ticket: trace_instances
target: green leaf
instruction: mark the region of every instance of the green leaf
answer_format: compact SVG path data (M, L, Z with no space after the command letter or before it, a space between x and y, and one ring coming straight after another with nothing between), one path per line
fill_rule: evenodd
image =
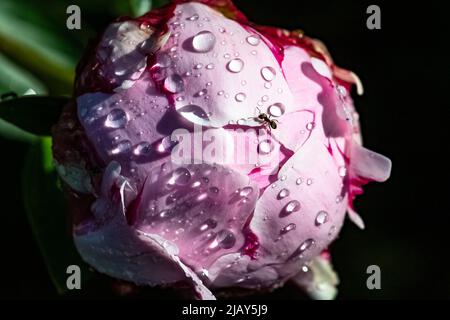
M0 102L0 118L30 133L43 136L47 135L51 135L51 128L57 121L65 104L67 103L69 99L65 97L34 96L26 96L11 99Z
M129 0L130 5L132 14L136 17L144 14L152 9L152 0Z
M16 65L9 59L5 56L0 53L0 95L11 91L16 92L19 96L30 91L28 90L32 90L38 94L43 94L47 93L44 85L36 78L32 74Z
M23 186L23 197L29 221L37 242L45 261L50 276L59 293L63 293L67 290L66 283L68 275L66 272L69 265L78 265L81 269L81 278L82 282L86 282L93 274L82 260L75 247L70 232L67 210L63 192L58 185L58 180L52 157L51 144L51 138L45 137L39 139L38 143L31 146L27 157L25 163L22 180Z
M72 89L75 64L78 58L79 50L72 45L72 43L65 34L67 30L66 26L58 24L52 23L52 19L47 16L44 8L40 8L37 2L33 4L12 0L0 0L0 50L11 58L36 74L49 85L53 93L69 93Z
M31 144L35 143L38 139L38 136L32 134L8 122L3 120L0 117L0 136L9 139Z

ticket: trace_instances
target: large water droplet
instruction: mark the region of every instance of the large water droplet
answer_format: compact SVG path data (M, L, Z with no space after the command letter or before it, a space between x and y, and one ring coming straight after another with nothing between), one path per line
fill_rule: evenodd
M302 258L304 252L314 246L315 242L313 239L309 238L310 239L305 240L294 252L291 257L294 258Z
M204 125L208 125L209 123L209 119L208 115L200 106L194 105L186 105L178 110L183 117L194 123L196 123Z
M280 234L283 235L289 232L290 231L294 230L296 229L296 225L294 223L290 223L284 227L280 230Z
M315 221L315 225L318 226L319 226L327 222L328 220L328 213L325 211L319 211L316 217Z
M275 78L276 74L276 73L275 69L269 66L266 66L261 69L261 74L263 78L267 81L271 81Z
M258 152L261 154L268 154L273 151L274 147L274 146L271 140L267 139L262 141L258 144Z
M288 189L282 189L278 194L278 199L282 199L288 196L289 196L290 193Z
M269 106L268 111L270 115L274 117L278 117L282 116L285 112L285 106L281 103L276 103Z
M141 142L134 148L133 153L137 156L143 155L147 155L151 153L151 147L150 143L146 142Z
M216 238L217 243L218 241L218 246L223 249L229 249L233 247L236 242L236 239L234 235L230 230L225 229L218 231Z
M239 195L242 197L246 197L250 195L253 191L253 188L249 186L243 188L239 191Z
M120 142L110 151L110 152L111 155L115 155L127 152L131 149L132 145L132 143L128 140L124 140Z
M239 102L243 102L246 98L246 97L245 93L239 92L241 93L236 94L235 99L235 100Z
M236 73L240 72L243 68L244 66L244 62L240 58L236 58L231 60L230 60L227 65L227 69L231 72Z
M126 112L124 110L120 109L113 109L107 116L105 122L105 126L111 128L121 128L125 127L128 122L128 116Z
M300 202L297 200L291 200L291 201L287 203L285 207L283 209L280 215L282 216L280 217L284 217L289 215L300 210L301 206Z
M214 34L208 31L201 31L194 36L192 40L192 47L198 52L206 52L210 51L214 47L216 40Z
M260 42L260 37L256 35L251 35L246 38L247 43L253 46L257 46Z
M170 186L179 185L183 186L184 185L188 184L190 179L191 179L191 175L188 169L181 167L182 168L177 168L172 174L172 175L167 184Z
M161 142L157 147L157 151L161 153L167 152L171 150L171 148L175 146L178 142L171 139L171 136L166 136L168 137L163 138Z
M172 93L178 93L183 91L184 89L184 83L183 79L180 75L176 74L172 74L167 77L164 81L164 89Z

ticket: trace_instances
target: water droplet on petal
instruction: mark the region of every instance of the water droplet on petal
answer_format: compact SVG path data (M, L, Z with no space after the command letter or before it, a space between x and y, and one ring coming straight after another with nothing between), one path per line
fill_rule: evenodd
M338 169L338 173L340 177L345 177L347 173L347 170L345 166L340 166Z
M288 189L282 189L278 194L278 198L281 199L285 198L285 197L289 196L290 193Z
M311 178L308 178L306 182L306 183L308 186L312 185L313 181Z
M281 181L285 181L287 178L287 176L286 175L282 175L280 179Z
M128 116L126 112L124 110L120 109L113 109L107 116L105 122L105 126L111 128L121 128L125 127L128 122Z
M216 40L214 34L209 31L201 31L194 36L192 40L192 47L198 52L206 52L210 51L214 47Z
M276 73L275 69L269 66L266 66L262 68L260 72L261 72L262 77L267 81L271 81L275 78L276 74Z
M260 37L256 35L251 35L246 38L247 43L253 46L257 46L260 42Z
M285 106L281 103L276 103L269 106L268 111L269 112L271 116L275 117L279 117L283 115L285 112Z
M315 225L318 226L319 226L327 222L328 220L328 213L325 211L319 211L319 212L316 217L315 221Z
M207 219L201 226L200 224L199 231L201 232L205 232L203 231L214 229L217 225L217 221L213 219L209 218L211 219Z
M212 63L210 63L206 65L206 69L210 70L213 69L214 69L214 64Z
M291 213L296 212L300 210L301 206L300 202L296 200L291 200L291 201L287 203L287 204L283 209L281 213L281 216L284 217L291 214Z
M216 240L218 242L218 246L223 249L228 249L232 248L235 244L236 243L236 239L234 235L230 230L224 229L217 233Z
M271 140L267 139L262 141L258 144L258 152L261 154L268 154L273 151L274 147L274 146Z
M164 89L172 93L178 93L184 90L184 83L183 79L180 75L176 74L173 74L169 76L164 80Z
M177 168L172 174L172 175L167 184L170 186L178 185L182 186L187 184L191 178L191 175L188 169L181 167L182 168Z
M297 180L296 178L296 184L299 185L303 182L302 178L298 178Z
M235 99L235 100L239 102L243 102L246 98L246 97L245 93L239 92L241 93L236 94Z
M243 68L244 66L244 62L240 58L236 58L231 60L230 60L227 65L227 69L231 72L236 73L240 72Z
M218 194L220 190L218 189L220 188L215 187L211 187L209 190L210 192L214 194Z
M253 188L249 186L243 188L239 191L239 195L242 197L246 197L250 195L253 191Z
M199 15L197 14L195 14L187 18L186 19L186 20L191 21L195 21L199 19Z
M132 144L129 140L126 140L119 142L110 152L111 155L115 155L127 152L131 149L132 145Z
M336 230L336 227L335 226L331 226L329 230L328 235L329 237L333 236Z
M312 238L305 240L294 252L292 255L292 258L302 258L302 254L307 250L311 248L311 247L315 245L315 242Z
M171 136L166 136L168 137L163 138L161 142L157 147L157 151L161 153L167 152L168 151L178 143L178 142L171 139Z
M310 131L314 129L315 125L315 123L313 122L311 122L306 125L306 129Z
M283 235L289 232L290 231L294 230L296 229L296 225L294 223L290 223L284 227L280 230L280 234Z
M176 235L179 235L185 231L184 228L178 228L175 232Z
M206 93L207 95L207 90L205 89L201 89L203 90L198 91L194 96L200 97L205 95Z
M137 156L143 155L147 155L151 153L151 147L150 143L146 142L141 142L134 148L133 153Z
M159 212L159 217L163 219L167 219L171 218L175 215L173 210L165 209Z
M346 88L340 85L338 85L336 89L338 90L336 91L340 94L338 95L345 96L347 95L347 91Z

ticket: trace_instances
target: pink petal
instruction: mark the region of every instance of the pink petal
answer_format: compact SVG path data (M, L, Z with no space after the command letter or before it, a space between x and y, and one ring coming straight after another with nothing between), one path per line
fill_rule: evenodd
M388 158L382 155L375 152L369 150L354 142L351 149L351 170L354 175L373 181L382 182L386 181L390 175L392 163Z
M214 299L214 297L190 268L180 261L176 245L155 234L144 233L129 226L126 222L122 204L127 202L124 193L120 192L119 199L108 196L120 179L120 165L112 163L107 169L103 180L103 195L94 203L95 221L86 221L81 225L75 226L74 240L78 250L85 261L94 267L100 272L116 278L132 282L139 285L155 285L175 283L181 281L191 283L202 299Z
M246 234L242 231L255 205L256 200L259 194L259 189L248 177L218 165L198 164L178 166L168 163L150 172L142 192L142 200L137 207L137 218L134 227L143 232L151 234L159 234L178 246L180 258L197 272L200 272L221 256L238 250L244 246Z
M282 103L286 108L286 113L295 107L285 79L276 59L259 34L249 28L245 28L238 23L225 17L203 4L193 2L178 5L175 11L183 12L169 20L169 30L173 36L157 55L157 61L169 56L172 63L166 68L155 70L153 77L164 84L168 84L168 94L174 102L176 109L193 122L218 127L240 120L244 121L251 117L257 117L260 112L257 107L264 113L271 104ZM178 79L179 86L170 86L174 79ZM188 117L195 113L198 117Z

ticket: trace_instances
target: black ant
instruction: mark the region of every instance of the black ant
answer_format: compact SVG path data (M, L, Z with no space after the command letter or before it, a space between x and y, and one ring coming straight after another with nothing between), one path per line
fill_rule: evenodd
M258 108L256 109L260 112L257 118L258 119L265 125L269 126L272 129L276 129L278 120L271 119L269 115L265 113L261 112L262 111Z

